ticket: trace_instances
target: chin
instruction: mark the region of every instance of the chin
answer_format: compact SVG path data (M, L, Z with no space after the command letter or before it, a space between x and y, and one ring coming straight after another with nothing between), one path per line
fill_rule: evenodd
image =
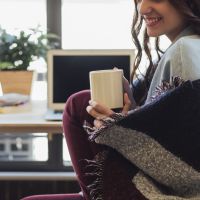
M148 31L147 29L147 33L149 37L158 37L162 35L163 35L163 34L156 32L152 31Z

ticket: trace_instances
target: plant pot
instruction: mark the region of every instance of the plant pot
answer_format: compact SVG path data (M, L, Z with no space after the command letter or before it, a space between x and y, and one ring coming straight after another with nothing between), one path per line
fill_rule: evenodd
M32 71L0 71L0 80L3 93L3 94L8 93L18 93L27 95L31 95L31 93L33 78L34 72Z

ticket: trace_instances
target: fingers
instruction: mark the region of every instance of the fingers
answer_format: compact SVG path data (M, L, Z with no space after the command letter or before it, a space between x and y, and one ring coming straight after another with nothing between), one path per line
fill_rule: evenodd
M129 82L123 75L123 86L125 91L128 90L126 91L130 90L129 83Z
M89 105L89 107L88 105L86 109L89 114L93 117L97 119L102 119L106 117L106 116L101 113L97 112L93 107Z
M131 103L130 109L134 109L136 107L136 103L133 97L132 91L130 87L130 85L128 81L124 76L123 78L123 84L124 92L127 93L128 96Z
M131 102L129 98L127 93L124 93L124 106L122 112L122 113L127 114L131 107Z
M112 110L105 106L101 104L96 102L96 101L91 100L90 99L89 104L96 112L102 114L100 115L108 116L112 115L114 112Z
M103 124L100 120L96 120L95 118L94 122L94 126L97 128L101 128L103 125Z
M110 116L115 112L110 109L92 100L89 101L89 105L86 109L89 114L96 119L104 119L106 117ZM130 109L131 109L132 103L127 93L124 93L124 105L122 111L122 113L127 114Z

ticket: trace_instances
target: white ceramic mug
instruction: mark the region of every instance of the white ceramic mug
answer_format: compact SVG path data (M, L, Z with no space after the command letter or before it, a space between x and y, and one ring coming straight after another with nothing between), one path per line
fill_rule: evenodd
M90 85L91 95L91 99L100 103L112 109L118 108L122 108L123 106L123 70L119 69L113 69L109 70L105 70L91 71L90 74Z

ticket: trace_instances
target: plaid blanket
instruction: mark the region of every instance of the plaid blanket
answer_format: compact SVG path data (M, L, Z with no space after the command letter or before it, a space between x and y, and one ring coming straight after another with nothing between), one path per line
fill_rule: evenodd
M100 152L92 161L87 161L89 166L94 166L93 170L85 173L96 177L94 183L88 186L91 195L91 199L116 200L196 200L200 200L200 157L198 154L200 151L200 80L179 82L176 78L173 85L165 83L158 87L157 95L153 97L151 102L132 111L126 116L119 114L115 114L109 118L103 120L104 125L99 129L89 127L87 123L85 127L89 135L91 142L95 142L104 145L105 151Z

